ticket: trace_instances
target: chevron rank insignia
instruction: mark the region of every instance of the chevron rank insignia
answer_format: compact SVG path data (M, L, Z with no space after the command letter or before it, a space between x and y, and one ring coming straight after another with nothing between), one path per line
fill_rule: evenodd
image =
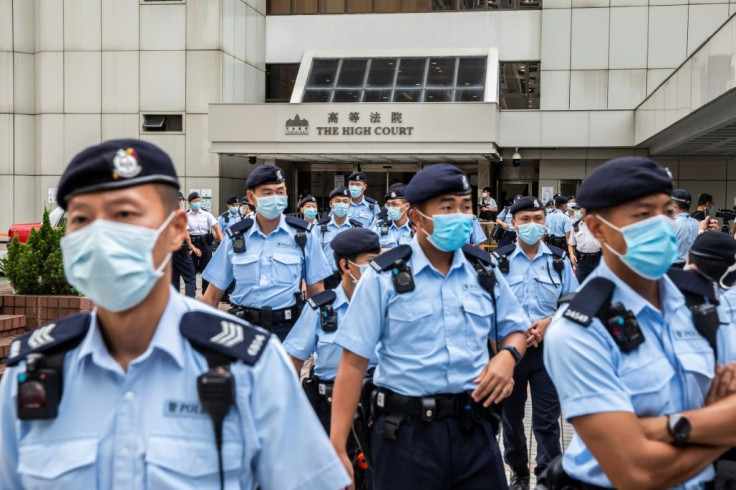
M180 324L180 330L182 334L195 348L217 352L236 360L240 360L249 365L254 365L260 358L272 333L249 324L235 317L215 314L203 311L193 311L185 314L182 318Z
M24 359L30 353L47 353L79 341L85 335L89 328L91 317L90 313L83 313L58 320L54 323L43 326L19 336L10 344L7 366L14 366Z

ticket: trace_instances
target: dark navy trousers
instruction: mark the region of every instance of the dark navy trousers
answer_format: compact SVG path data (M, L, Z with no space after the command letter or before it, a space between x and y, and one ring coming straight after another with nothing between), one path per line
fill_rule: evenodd
M596 259L589 258L585 259L579 259L577 263L577 279L579 283L582 283L599 264L601 259L600 256Z
M196 294L196 275L195 270L190 253L186 247L181 247L183 248L172 254L172 284L177 291L180 291L180 280L183 279L185 286L185 295L194 298Z
M514 370L514 387L511 395L504 400L502 422L504 446L504 458L511 467L528 467L528 450L525 430L523 423L525 405L527 398L527 385L530 385L532 400L532 428L537 444L537 449L535 474L539 475L561 452L559 419L561 414L560 404L556 390L544 366L543 359L543 346L528 348L523 358Z
M424 422L408 415L400 425L394 441L385 439L380 433L387 415L382 414L378 418L372 432L373 488L383 490L429 490L447 490L496 489L507 490L507 483L499 448L489 421L476 424L471 432L464 432L458 419L447 419Z

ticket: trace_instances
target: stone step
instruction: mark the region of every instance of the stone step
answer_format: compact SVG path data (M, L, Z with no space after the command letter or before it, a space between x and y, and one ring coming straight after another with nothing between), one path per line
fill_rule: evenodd
M25 315L0 315L0 336L13 336L26 330L27 321Z
M8 356L10 345L16 336L7 336L5 337L0 337L0 363L4 364Z

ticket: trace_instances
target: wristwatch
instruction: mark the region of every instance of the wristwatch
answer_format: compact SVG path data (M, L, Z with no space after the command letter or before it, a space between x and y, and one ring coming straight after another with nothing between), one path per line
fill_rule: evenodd
M675 441L674 445L679 446L683 446L687 444L689 440L691 432L691 425L689 420L680 413L667 415L667 425L668 431Z
M519 363L522 358L522 356L519 352L515 347L511 345L509 345L501 347L501 350L505 350L509 351L514 358L517 365Z

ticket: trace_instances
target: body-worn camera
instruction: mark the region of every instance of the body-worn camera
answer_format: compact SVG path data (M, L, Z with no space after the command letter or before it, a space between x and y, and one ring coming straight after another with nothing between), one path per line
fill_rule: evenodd
M17 399L18 419L26 420L52 419L57 416L61 390L60 391L61 375L59 370L47 368L44 364L44 356L40 354L30 354L26 361L27 368L25 372L18 374L18 394Z
M320 318L322 330L328 333L333 332L337 330L337 314L333 309L332 305L324 305L320 310Z
M625 308L622 303L618 302L611 306L610 315L605 325L622 353L628 353L634 350L644 342L645 338L637 320L633 313Z
M232 240L232 247L234 253L241 253L245 252L246 248L246 244L244 235L242 233L238 233Z
M413 291L415 287L411 268L403 260L399 260L394 265L391 271L394 287L397 293L403 293Z

